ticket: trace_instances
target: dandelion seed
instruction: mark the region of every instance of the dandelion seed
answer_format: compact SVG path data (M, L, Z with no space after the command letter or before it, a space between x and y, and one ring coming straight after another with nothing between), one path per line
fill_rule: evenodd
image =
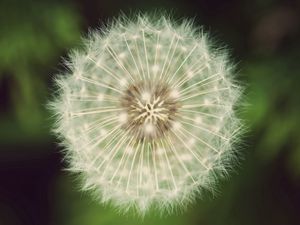
M240 123L232 109L240 95L240 87L233 82L232 66L228 63L226 54L213 50L203 32L193 28L190 22L175 23L164 17L158 20L150 19L146 16L141 16L134 20L117 20L106 31L95 31L86 41L86 49L72 52L69 63L70 75L58 77L57 82L60 92L51 105L58 118L55 131L66 147L66 156L70 163L70 170L81 172L83 179L83 189L93 190L103 203L111 202L125 211L132 208L142 215L151 207L167 210L179 206L186 206L203 189L214 190L217 177L225 176L230 166L230 161L233 157L232 145L236 142Z

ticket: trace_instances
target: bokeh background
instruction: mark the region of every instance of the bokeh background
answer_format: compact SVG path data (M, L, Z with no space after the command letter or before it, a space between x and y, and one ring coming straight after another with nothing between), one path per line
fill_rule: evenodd
M133 0L77 0L73 1L59 0L33 1L13 0L0 0L0 189L0 225L7 225L133 225L137 224L154 225L295 225L300 223L300 2L289 0L254 0L250 1L234 0L209 0L205 1L187 0L153 0L149 1ZM241 111L240 115L246 122L248 132L243 139L243 160L229 179L219 182L219 194L213 196L209 194L189 207L186 212L161 218L155 213L146 216L143 221L133 215L121 216L108 206L104 207L93 200L89 194L80 192L75 177L62 170L67 166L62 160L63 156L55 138L49 131L53 120L45 106L53 92L53 75L65 70L62 60L70 49L81 46L81 36L86 34L90 28L96 28L101 24L120 13L151 12L157 10L165 10L172 13L175 18L187 17L194 19L196 25L203 25L216 41L228 45L233 59L237 64L239 80L246 85L244 100L248 103Z

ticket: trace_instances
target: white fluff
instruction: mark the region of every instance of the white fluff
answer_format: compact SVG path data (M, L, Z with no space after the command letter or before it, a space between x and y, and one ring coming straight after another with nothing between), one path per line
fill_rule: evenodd
M228 62L226 54L222 51L212 49L206 35L200 30L194 28L190 22L174 23L166 17L155 19L143 15L131 20L119 18L104 30L92 32L85 42L84 50L73 51L67 64L70 73L58 77L56 82L60 93L50 105L58 118L55 130L64 145L70 170L81 174L83 179L82 186L83 190L92 190L95 196L105 203L110 202L124 212L132 208L142 215L150 208L169 211L177 207L182 208L204 190L214 191L216 179L225 175L232 166L234 156L232 146L240 132L240 122L236 117L233 109L240 95L240 89L233 81L232 67ZM140 124L133 126L131 120L135 119L128 107L122 106L122 102L128 88L134 84L143 89L139 95L132 96L138 107L133 112L147 113L139 117ZM152 96L160 84L168 88L167 97L176 103L167 104L163 96ZM169 104L174 104L176 109L173 120L169 116ZM170 127L165 130L158 130L157 123L168 123ZM147 112L146 102L150 104Z

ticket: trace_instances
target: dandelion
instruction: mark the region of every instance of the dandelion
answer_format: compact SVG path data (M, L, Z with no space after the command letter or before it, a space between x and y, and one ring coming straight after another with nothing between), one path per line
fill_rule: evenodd
M146 16L140 16L133 20L118 19L104 30L92 32L82 50L73 51L68 62L69 73L58 77L56 81L60 94L51 104L57 118L55 130L65 147L70 170L81 174L83 179L82 186L83 190L92 190L97 198L104 203L111 203L124 211L133 208L142 215L151 207L161 210L171 210L176 206L185 206L204 190L214 190L217 178L226 175L232 164L234 156L232 146L236 141L241 125L234 112L234 107L240 95L240 87L233 81L232 67L228 62L226 54L222 51L212 49L207 37L201 30L194 28L190 22L184 21L178 24L165 17L158 20L151 19Z

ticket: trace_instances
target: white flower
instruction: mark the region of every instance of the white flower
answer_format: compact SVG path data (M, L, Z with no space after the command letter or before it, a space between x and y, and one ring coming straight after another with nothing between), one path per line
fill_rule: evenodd
M158 20L150 19L146 16L140 16L136 20L118 19L105 30L92 32L83 50L73 52L68 63L69 73L58 78L59 96L50 104L58 118L55 131L62 140L71 171L80 172L83 178L83 189L93 190L96 196L103 202L110 202L124 210L133 208L142 215L152 206L164 210L169 210L176 206L184 206L193 199L204 189L214 190L217 177L226 175L227 170L231 167L233 155L232 145L236 140L239 133L240 124L234 113L233 108L240 94L240 89L233 81L232 69L225 54L212 49L205 35L187 22L177 24L164 17Z

